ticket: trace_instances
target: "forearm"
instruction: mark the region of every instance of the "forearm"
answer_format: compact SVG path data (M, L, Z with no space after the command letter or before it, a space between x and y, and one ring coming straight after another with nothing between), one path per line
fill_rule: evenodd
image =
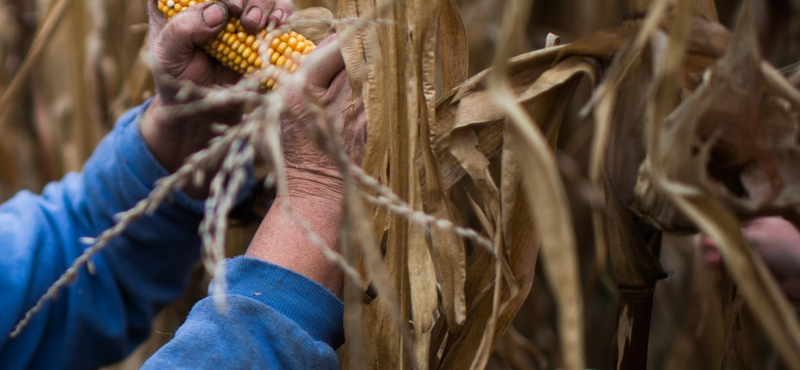
M35 368L44 364L61 368L89 368L120 359L149 334L150 320L160 307L177 297L185 287L187 272L199 257L196 232L202 206L180 193L154 213L130 225L126 232L111 241L106 249L92 260L93 274L82 268L75 281L58 292L58 299L48 302L17 339L9 339L7 335L13 326L47 289L86 248L77 241L82 237L94 237L115 223L114 215L130 208L152 191L155 180L166 174L148 151L138 132L138 109L121 117L113 132L105 138L80 174L70 174L59 182L48 185L41 197L24 192L0 207L0 235L5 251L0 257L0 268L5 272L0 279L0 289L6 297L0 311L0 352L0 368Z
M308 228L320 237L320 241L334 251L338 251L338 233L340 220L341 204L324 197L293 198L290 202L294 215L287 213L284 207L285 199L278 198L260 226L247 251L246 255L292 270L320 284L337 295L341 292L343 272L326 258L320 247L311 241L307 232L299 223L301 220L307 223Z
M253 239L247 251L247 256L229 260L225 265L226 285L224 296L210 297L197 303L174 339L147 361L145 369L171 368L180 369L258 368L338 368L338 360L334 350L343 343L343 304L336 296L342 289L342 273L338 266L332 265L298 222L303 219L324 244L336 249L341 205L324 197L318 198L303 197L291 200L292 212L286 212L287 199L277 198ZM208 292L215 293L220 282L215 280Z

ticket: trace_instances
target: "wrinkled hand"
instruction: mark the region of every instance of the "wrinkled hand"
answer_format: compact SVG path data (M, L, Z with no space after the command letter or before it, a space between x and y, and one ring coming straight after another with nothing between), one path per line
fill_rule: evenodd
M148 42L155 64L156 97L146 112L141 129L145 141L159 162L170 172L174 172L188 156L205 147L214 134L211 129L213 123L236 124L242 119L242 108L235 104L218 105L187 115L164 114L165 111L185 103L175 98L178 90L168 79L190 82L198 86L228 85L236 83L241 77L238 73L222 65L202 50L202 46L215 37L225 26L230 16L239 17L245 30L255 34L269 25L278 26L287 20L292 13L290 0L231 0L209 1L194 5L177 14L168 22L156 5L156 0L148 0L150 31Z
M750 242L757 254L761 256L791 301L800 302L800 232L789 222L779 217L764 217L752 221L744 226L743 234ZM720 264L720 256L718 247L708 236L701 236L699 242L703 250L705 260L710 264L716 266Z
M342 124L341 137L345 152L352 163L360 163L366 139L366 119L362 99L353 99L341 53L330 44L334 40L334 36L323 41L300 68L309 68L303 91L291 91L287 99L288 111L282 118L282 140L289 193L284 197L278 197L262 223L247 250L246 255L272 263L297 272L324 286L337 295L342 290L343 274L341 269L327 260L317 245L307 238L306 231L298 225L297 218L304 220L308 226L330 248L337 250L339 225L342 210L343 182L339 171L333 160L315 146L309 138L307 126L313 125L331 133L331 123ZM329 120L319 117L310 107L308 97L323 107ZM291 202L293 214L286 213L282 205L287 201ZM312 61L321 55L329 55L320 65Z
M287 100L289 111L282 119L282 143L287 171L288 197L295 199L311 199L339 204L343 193L343 184L340 172L331 157L319 150L309 137L308 125L311 124L322 129L327 140L333 136L333 125L341 125L341 140L345 153L352 163L360 164L366 140L366 118L363 100L353 98L341 53L337 52L309 74L305 86L305 94L298 92L291 94ZM324 108L327 113L323 118L310 109L309 99ZM335 40L337 36L331 36L319 45L320 54Z

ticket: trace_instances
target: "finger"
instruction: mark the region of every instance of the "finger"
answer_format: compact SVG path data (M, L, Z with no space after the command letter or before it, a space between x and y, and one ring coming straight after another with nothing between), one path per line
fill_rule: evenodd
M253 34L258 34L261 30L265 28L267 21L267 17L273 6L275 0L248 0L243 9L240 19L242 26L246 32Z
M277 27L283 24L292 13L292 6L290 2L285 0L247 0L245 4L240 18L242 26L248 33L256 34L269 25L272 27Z
M268 14L268 25L272 27L277 27L285 24L292 14L293 10L291 2L284 0L276 0L271 11Z
M158 8L155 1L148 1L148 12L150 28L151 28L150 32L156 34L162 29L166 22L166 17Z
M709 265L715 266L719 266L721 262L721 256L718 247L716 243L713 239L706 235L699 235L696 240L696 244L700 246L703 258Z
M322 48L325 47L330 44L335 42L338 41L338 35L334 33L327 37L317 45L318 48Z
M301 66L308 68L307 82L310 86L320 88L326 88L330 86L334 78L341 71L345 68L345 63L338 44L336 35L335 34L325 39L308 57L308 60Z
M352 95L349 83L347 72L345 69L341 69L333 78L330 83L321 99L322 103L327 105L339 101L342 105L349 100Z
M225 27L228 17L228 9L223 5L217 2L206 2L188 8L176 15L173 20L167 23L157 37L153 51L168 72L181 71L190 62L196 46L202 46L212 39Z
M230 16L235 17L241 17L244 9L247 4L248 0L221 0L222 3L226 5L229 11Z
M347 72L343 67L334 77L331 82L329 90L337 91L337 97L341 99L349 99L351 94L349 82Z

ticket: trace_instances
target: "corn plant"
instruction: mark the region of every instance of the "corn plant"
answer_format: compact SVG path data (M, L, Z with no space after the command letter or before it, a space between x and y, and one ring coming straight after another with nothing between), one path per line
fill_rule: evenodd
M318 146L337 161L346 181L340 255L320 243L319 247L345 271L345 344L340 352L342 368L487 368L500 358L506 366L576 369L611 366L586 359L593 347L613 347L613 368L644 369L647 365L654 291L667 274L659 255L671 253L665 240L675 234L704 232L719 244L724 266L720 297L724 350L715 366L744 367L742 311L746 309L787 368L800 369L800 329L796 314L740 231L742 221L765 215L780 215L799 226L797 185L798 161L797 121L800 93L793 82L761 56L770 49L759 45L757 1L745 0L737 7L732 32L721 25L714 1L625 0L612 27L579 34L566 44L554 29L544 40L532 41L532 1L512 0L490 5L499 16L492 50L471 50L469 14L487 6L478 1L435 0L302 2L303 6L324 5L336 12L313 8L302 12L281 32L293 30L315 42L336 31L353 88L365 102L370 133L361 167L342 160L340 143L309 131ZM35 187L69 169L77 169L117 113L147 98L150 85L146 49L135 63L144 31L122 30L124 49L106 39L109 14L127 14L127 28L145 19L141 3L56 0L46 11L23 64L13 36L2 40L3 59L21 65L3 91L0 107L0 149L5 169L0 172L3 195L22 186ZM92 245L40 301L42 305L131 220L144 216L177 188L206 175L210 163L224 157L222 169L214 177L202 229L205 271L213 273L233 244L246 244L248 235L234 236L228 224L235 194L244 180L246 165L256 159L264 162L260 180L286 192L279 136L279 112L284 108L284 88L264 94L260 86L303 84L303 72L278 78L274 69L259 70L254 63L260 56L281 58L252 42L235 55L223 47L237 34L221 35L213 48L249 76L230 89L183 87L206 97L185 108L236 100L254 107L243 123L228 130L157 187L150 197L120 216L118 225L86 243ZM616 334L600 344L587 334L585 293L599 281L611 286L616 302ZM526 317L524 303L538 300L552 303L557 346L547 354L513 328L512 321ZM87 80L44 82L48 74L31 74L32 67L64 43L86 46L69 61ZM679 333L667 368L688 368L691 364L690 345L697 340L690 331ZM568 158L561 139L579 124L588 129L585 158ZM84 98L93 104L54 100L47 93L65 90L57 84L83 84ZM23 171L26 159L10 152L33 154L38 146L46 168L35 174ZM87 40L46 41L71 36L53 32L60 27L82 28ZM578 247L585 234L592 234L590 273L580 263L585 250ZM11 106L25 97L43 111L30 116ZM536 265L540 263L550 294L535 291ZM579 229L575 221L575 203L582 203L590 221ZM477 52L487 68L470 72ZM66 134L69 145L60 153L53 148ZM161 2L166 15L182 2ZM19 121L35 128L32 140ZM90 15L90 27L74 19ZM541 41L543 48L519 54ZM120 71L130 71L128 80L119 80ZM590 9L594 2L577 2Z

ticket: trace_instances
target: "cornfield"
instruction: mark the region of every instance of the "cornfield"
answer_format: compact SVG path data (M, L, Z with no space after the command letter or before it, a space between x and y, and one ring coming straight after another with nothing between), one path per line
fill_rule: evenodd
M800 327L796 312L741 232L742 223L759 216L780 215L800 228L800 67L800 2L785 0L575 0L553 1L495 0L296 0L291 28L316 43L335 31L344 55L352 88L365 100L369 136L360 168L337 161L346 181L340 253L329 256L345 270L345 345L338 351L342 368L499 369L800 369ZM147 45L147 2L114 0L2 0L0 4L0 195L5 200L21 189L36 190L80 167L119 115L154 95ZM225 256L242 254L275 193L285 191L277 112L284 106L282 89L260 95L245 87L260 85L257 75L243 80L241 89L208 88L199 104L222 100L245 102L251 107L244 123L222 132L220 138L159 185L152 195L121 217L119 224L91 242L93 254L128 223L206 170L212 158L227 157L218 177L236 179L212 186L201 231L204 257L185 296L158 315L151 338L115 369L136 368L170 338L194 302L204 296L210 275ZM718 272L705 265L691 237L701 232L718 243L724 266ZM236 207L231 205L250 161L264 188ZM310 133L320 148L337 159L342 144ZM299 72L288 79L303 82Z

